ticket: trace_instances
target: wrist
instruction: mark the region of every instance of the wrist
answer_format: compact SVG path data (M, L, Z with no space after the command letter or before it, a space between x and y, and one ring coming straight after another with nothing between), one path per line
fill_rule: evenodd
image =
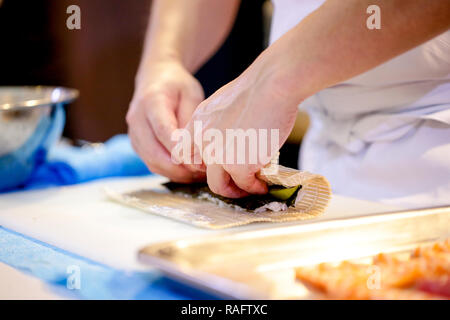
M253 75L254 84L261 83L260 89L267 93L269 91L279 107L283 106L295 108L304 100L314 93L312 89L308 87L308 84L302 70L294 69L292 60L287 55L282 52L280 53L267 49L254 62L247 71Z
M291 30L270 46L260 55L255 63L259 64L259 68L267 70L268 77L271 84L271 88L281 96L293 103L300 103L317 92L330 85L326 81L327 72L324 72L324 61L319 61L316 56L310 52L304 45L297 40L297 30Z
M137 84L144 81L153 70L158 69L158 66L171 64L176 65L183 67L182 59L179 54L174 51L167 51L163 52L155 51L148 51L144 53L144 54L141 60L135 79L135 83Z

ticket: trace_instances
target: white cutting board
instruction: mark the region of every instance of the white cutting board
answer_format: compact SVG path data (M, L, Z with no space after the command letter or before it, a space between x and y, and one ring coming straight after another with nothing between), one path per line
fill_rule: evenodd
M17 192L0 195L0 225L7 228L79 255L113 267L128 270L144 269L146 267L137 261L137 251L149 244L169 240L223 232L248 230L258 228L269 228L280 224L259 223L220 231L203 229L127 207L108 200L103 190L107 187L120 192L149 188L166 180L157 176L134 178L120 178L106 179L74 186L53 188L34 191ZM327 211L318 219L299 222L290 222L284 224L305 223L343 217L391 211L398 209L391 206L334 195Z

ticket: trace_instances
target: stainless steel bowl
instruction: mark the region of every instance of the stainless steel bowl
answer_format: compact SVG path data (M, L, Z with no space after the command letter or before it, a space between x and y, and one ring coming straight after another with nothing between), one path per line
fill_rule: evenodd
M0 179L11 180L7 185L14 184L14 180L24 180L33 168L35 153L39 151L41 160L44 157L49 145L57 140L61 133L64 120L62 105L72 101L78 97L78 90L59 87L35 86L25 86L23 87L0 87ZM10 170L10 174L5 179L5 170ZM25 166L29 172L12 172L24 170ZM2 181L0 181L0 191L2 188ZM59 126L59 130L55 129L54 126Z
M78 97L78 90L70 89L59 87L53 87L39 86L33 87L0 87L0 156L13 152L27 141L33 134L43 117L50 117L53 107L58 104L62 104L70 102Z

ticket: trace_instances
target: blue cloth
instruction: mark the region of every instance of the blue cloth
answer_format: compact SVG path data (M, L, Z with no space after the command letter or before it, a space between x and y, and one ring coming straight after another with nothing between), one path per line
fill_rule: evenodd
M65 295L70 298L91 299L204 299L215 298L211 296L173 281L156 272L135 272L129 273L100 264L32 239L4 228L0 227L0 261L15 268L39 278L54 286L58 293ZM79 270L79 289L69 289L68 280L74 288L72 281L74 267Z
M41 118L35 130L28 140L19 148L8 154L0 156L0 192L11 191L19 189L33 189L59 185L75 184L101 178L117 176L136 176L150 173L145 165L133 150L127 135L117 135L98 147L77 147L55 144L60 137L64 128L65 116L63 105L57 105L52 110L51 115Z
M127 135L117 135L98 147L77 147L66 145L56 145L50 149L46 161L37 166L29 179L21 189L33 189L51 186L75 184L89 181L101 178L119 176L135 176L149 174L147 167L134 151Z

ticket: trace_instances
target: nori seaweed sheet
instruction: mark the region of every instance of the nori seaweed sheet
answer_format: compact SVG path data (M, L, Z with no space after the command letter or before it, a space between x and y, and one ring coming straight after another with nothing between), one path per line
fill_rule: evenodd
M172 182L168 182L163 184L166 188L172 192L177 193L181 193L189 195L196 199L202 193L207 193L220 200L228 204L232 205L236 205L242 208L250 211L254 210L271 202L276 202L285 203L289 207L293 205L297 196L298 191L301 189L301 185L288 200L281 200L275 197L268 193L264 195L250 195L246 197L237 199L227 198L216 194L211 191L206 183L200 183L184 184Z

